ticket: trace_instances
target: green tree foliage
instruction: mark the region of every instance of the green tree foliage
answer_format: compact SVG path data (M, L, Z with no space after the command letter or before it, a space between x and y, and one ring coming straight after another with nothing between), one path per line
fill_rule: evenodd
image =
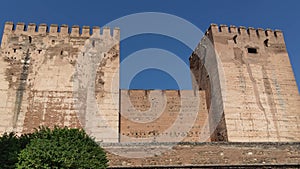
M51 130L49 128L41 127L36 132L18 137L13 133L3 135L0 139L0 163L0 168L13 168L32 169L37 168L41 169L56 168L65 169L102 168L106 168L108 160L106 159L106 155L102 148L82 130L78 129L58 128L57 127Z
M4 134L0 139L0 168L6 168L8 169L15 168L15 165L18 161L18 155L21 150L18 137L13 133L4 133Z
M16 168L16 164L18 161L18 155L22 149L24 149L29 142L31 138L31 134L26 134L19 137L12 132L10 133L4 133L0 139L0 169L9 169Z

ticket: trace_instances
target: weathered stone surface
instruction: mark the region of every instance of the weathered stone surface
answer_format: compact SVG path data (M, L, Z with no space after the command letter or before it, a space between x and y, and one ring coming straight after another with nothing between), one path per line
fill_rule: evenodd
M224 125L218 126L219 129L227 132L227 141L252 142L300 141L300 99L293 73L286 48L282 32L278 31L266 30L250 28L247 30L243 27L237 28L233 26L229 28L225 25L218 26L213 24L206 33L206 37L201 42L191 57L191 68L196 78L196 84L210 94L208 100L211 100L212 108L218 111L224 111ZM209 76L209 82L213 88L208 88L207 81L205 75ZM213 102L220 101L220 104ZM219 100L214 99L218 97Z
M120 139L121 142L173 142L177 141L198 142L210 141L210 136L208 126L208 115L204 91L180 90L121 90L121 115L120 122L121 126L120 131L121 134Z
M117 97L119 92L119 80L118 76L119 66L119 29L115 30L113 35L110 35L110 29L106 28L100 35L100 28L94 28L91 36L89 27L83 27L82 33L79 34L80 27L76 26L72 27L71 32L68 32L68 26L62 25L59 33L57 24L49 26L42 24L37 28L35 24L24 25L23 23L18 23L13 29L13 23L7 22L5 26L1 44L0 75L1 80L0 85L1 102L0 107L1 112L0 117L4 122L0 124L0 132L16 131L18 134L30 132L41 125L50 126L66 126L79 128L83 127L98 140L113 142L118 141L118 115L119 111L118 106L118 102L114 104L112 97ZM93 71L97 74L93 82L83 78L83 71L87 75L91 74L88 69L93 63L95 67ZM109 109L111 112L112 121L104 124L105 120L97 120L97 117L102 116ZM88 97L83 97L84 94L89 93L87 88L79 88L88 81L94 88L93 94ZM96 107L89 107L89 98L93 98L100 108ZM105 135L107 126L109 126L115 132ZM109 103L109 108L103 108L104 102ZM112 85L112 77L116 74L115 82ZM98 62L93 59L98 58ZM93 111L86 111L93 109Z
M222 167L261 168L265 167L272 168L282 167L287 168L295 168L299 167L300 159L300 147L299 143L229 143L223 142L216 143L179 143L171 149L168 148L170 144L166 143L152 144L101 144L108 152L109 165L113 168L147 167L153 168L158 167L181 168L213 167L211 168ZM133 158L129 156L131 152L143 150L145 153L149 153L153 151L153 149L167 149L160 154L157 154L150 157L142 158Z

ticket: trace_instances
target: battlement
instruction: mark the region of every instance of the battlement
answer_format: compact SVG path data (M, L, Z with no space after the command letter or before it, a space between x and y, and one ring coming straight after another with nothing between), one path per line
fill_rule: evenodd
M4 28L4 34L21 34L25 33L30 34L46 34L56 36L61 36L82 37L88 37L94 34L100 34L104 36L105 37L111 37L115 39L119 39L120 37L120 30L119 28L115 28L111 31L112 30L108 27L103 27L102 30L102 34L100 27L96 26L91 27L89 26L83 26L81 27L77 25L73 25L72 28L65 24L63 24L60 26L56 24L51 24L49 27L48 25L43 23L38 25L38 26L34 23L30 23L27 25L22 22L17 22L19 23L15 24L12 22L6 22Z
M210 32L213 34L218 34L231 35L248 36L254 38L254 37L263 38L275 39L277 41L282 41L283 39L283 33L281 30L275 29L275 30L258 28L256 29L252 27L250 27L246 28L245 26L241 26L237 27L234 25L226 26L228 25L221 24L219 25L215 24L211 24L206 33L207 35L209 31Z

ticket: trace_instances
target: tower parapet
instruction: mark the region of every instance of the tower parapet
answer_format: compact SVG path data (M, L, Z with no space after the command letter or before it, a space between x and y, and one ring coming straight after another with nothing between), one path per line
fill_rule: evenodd
M252 27L248 27L242 26L237 27L234 25L230 25L228 28L228 26L223 24L219 25L215 24L211 24L208 30L208 32L210 32L216 35L230 35L234 36L235 35L247 37L254 39L253 38L263 39L266 38L271 39L279 43L284 43L283 31L276 29L275 30L258 28L256 29Z
M103 33L101 34L100 31L100 27L96 27L96 26L91 29L90 26L83 26L81 27L77 25L74 25L70 27L68 25L64 24L60 26L56 24L51 24L49 27L48 25L43 23L38 26L34 23L30 23L27 25L22 22L17 22L19 23L15 24L12 22L6 22L4 28L4 33L5 35L9 34L13 34L20 35L22 34L30 36L31 35L45 34L53 36L60 36L81 37L89 37L94 34L98 34L103 35L106 38L110 37L118 40L120 37L119 28L114 28L112 32L109 27L103 27Z

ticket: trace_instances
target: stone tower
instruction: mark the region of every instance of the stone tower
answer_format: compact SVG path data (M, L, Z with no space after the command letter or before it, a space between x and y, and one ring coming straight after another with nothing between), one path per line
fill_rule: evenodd
M1 121L0 128L0 133L14 131L18 133L25 133L35 131L33 130L41 125L53 127L54 125L61 126L66 126L79 128L84 127L91 131L98 141L118 142L119 115L118 99L112 99L119 96L119 80L118 76L119 66L119 29L114 29L112 34L109 28L104 27L100 35L100 27L93 27L91 32L91 28L87 26L81 27L73 25L71 29L66 25L59 26L55 25L48 26L44 24L39 25L19 23L15 25L8 21L5 26L1 44L0 65L0 117ZM97 72L94 77L88 77L85 73L92 67L91 71ZM94 102L98 102L99 108L93 105ZM97 89L92 92L89 88ZM108 125L111 130L106 130ZM106 117L106 119L102 119L98 117ZM111 79L116 79L115 83Z
M278 30L268 30L232 26L220 25L212 24L190 59L191 70L195 77L194 85L200 90L206 90L207 104L210 108L210 125L216 123L215 127L212 128L213 131L212 140L218 141L243 142L295 142L300 140L300 98L289 59L284 40L283 33Z

